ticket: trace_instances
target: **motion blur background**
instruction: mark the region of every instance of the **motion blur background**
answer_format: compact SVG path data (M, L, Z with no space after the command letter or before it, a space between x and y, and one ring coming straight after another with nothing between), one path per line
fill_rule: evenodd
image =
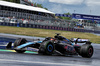
M72 13L72 14L68 12L69 13L59 14L55 14L55 13L50 11L41 4L36 3L31 0L0 0L0 25L7 26L11 26L24 27L39 28L48 29L63 30L71 31L86 32L93 32L100 33L100 16L91 15L87 15L85 14L85 17L88 17L84 19L84 18L81 17L84 16L84 14L78 14ZM94 19L95 18L97 19Z

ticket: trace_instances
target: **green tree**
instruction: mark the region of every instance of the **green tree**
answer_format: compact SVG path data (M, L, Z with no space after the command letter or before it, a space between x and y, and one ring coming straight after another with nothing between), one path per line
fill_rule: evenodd
M43 8L42 4L37 4L37 7Z
M34 7L38 7L43 8L47 10L48 10L45 6L44 8L42 4L40 4L32 2Z
M32 3L35 4L33 6L37 7L37 4L36 3Z
M49 9L45 8L43 8L47 10Z

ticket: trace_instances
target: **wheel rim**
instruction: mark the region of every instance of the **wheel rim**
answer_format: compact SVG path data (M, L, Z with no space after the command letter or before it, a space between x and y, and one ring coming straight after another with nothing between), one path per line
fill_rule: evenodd
M50 43L47 48L49 52L52 52L53 51L53 47Z
M92 56L93 51L92 47L91 49L90 47L88 51L90 56L91 54Z

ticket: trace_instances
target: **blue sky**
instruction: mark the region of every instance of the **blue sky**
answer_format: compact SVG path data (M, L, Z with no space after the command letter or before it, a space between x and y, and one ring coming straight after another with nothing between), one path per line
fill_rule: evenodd
M75 10L75 13L84 14L95 15L99 15L100 17L100 0L31 0L34 2L38 3L43 4L44 7L49 8L47 9L55 13L61 13L59 14L68 13L66 12L74 13Z

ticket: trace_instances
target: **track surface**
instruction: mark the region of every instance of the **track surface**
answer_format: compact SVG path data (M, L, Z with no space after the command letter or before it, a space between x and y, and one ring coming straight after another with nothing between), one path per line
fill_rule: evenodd
M83 58L79 56L75 56L71 57L67 56L68 57L62 56L53 56L41 55L29 53L20 54L12 51L13 52L0 51L0 66L100 66L99 63L100 65L100 45L96 44L92 44L94 48L94 54L92 58Z

